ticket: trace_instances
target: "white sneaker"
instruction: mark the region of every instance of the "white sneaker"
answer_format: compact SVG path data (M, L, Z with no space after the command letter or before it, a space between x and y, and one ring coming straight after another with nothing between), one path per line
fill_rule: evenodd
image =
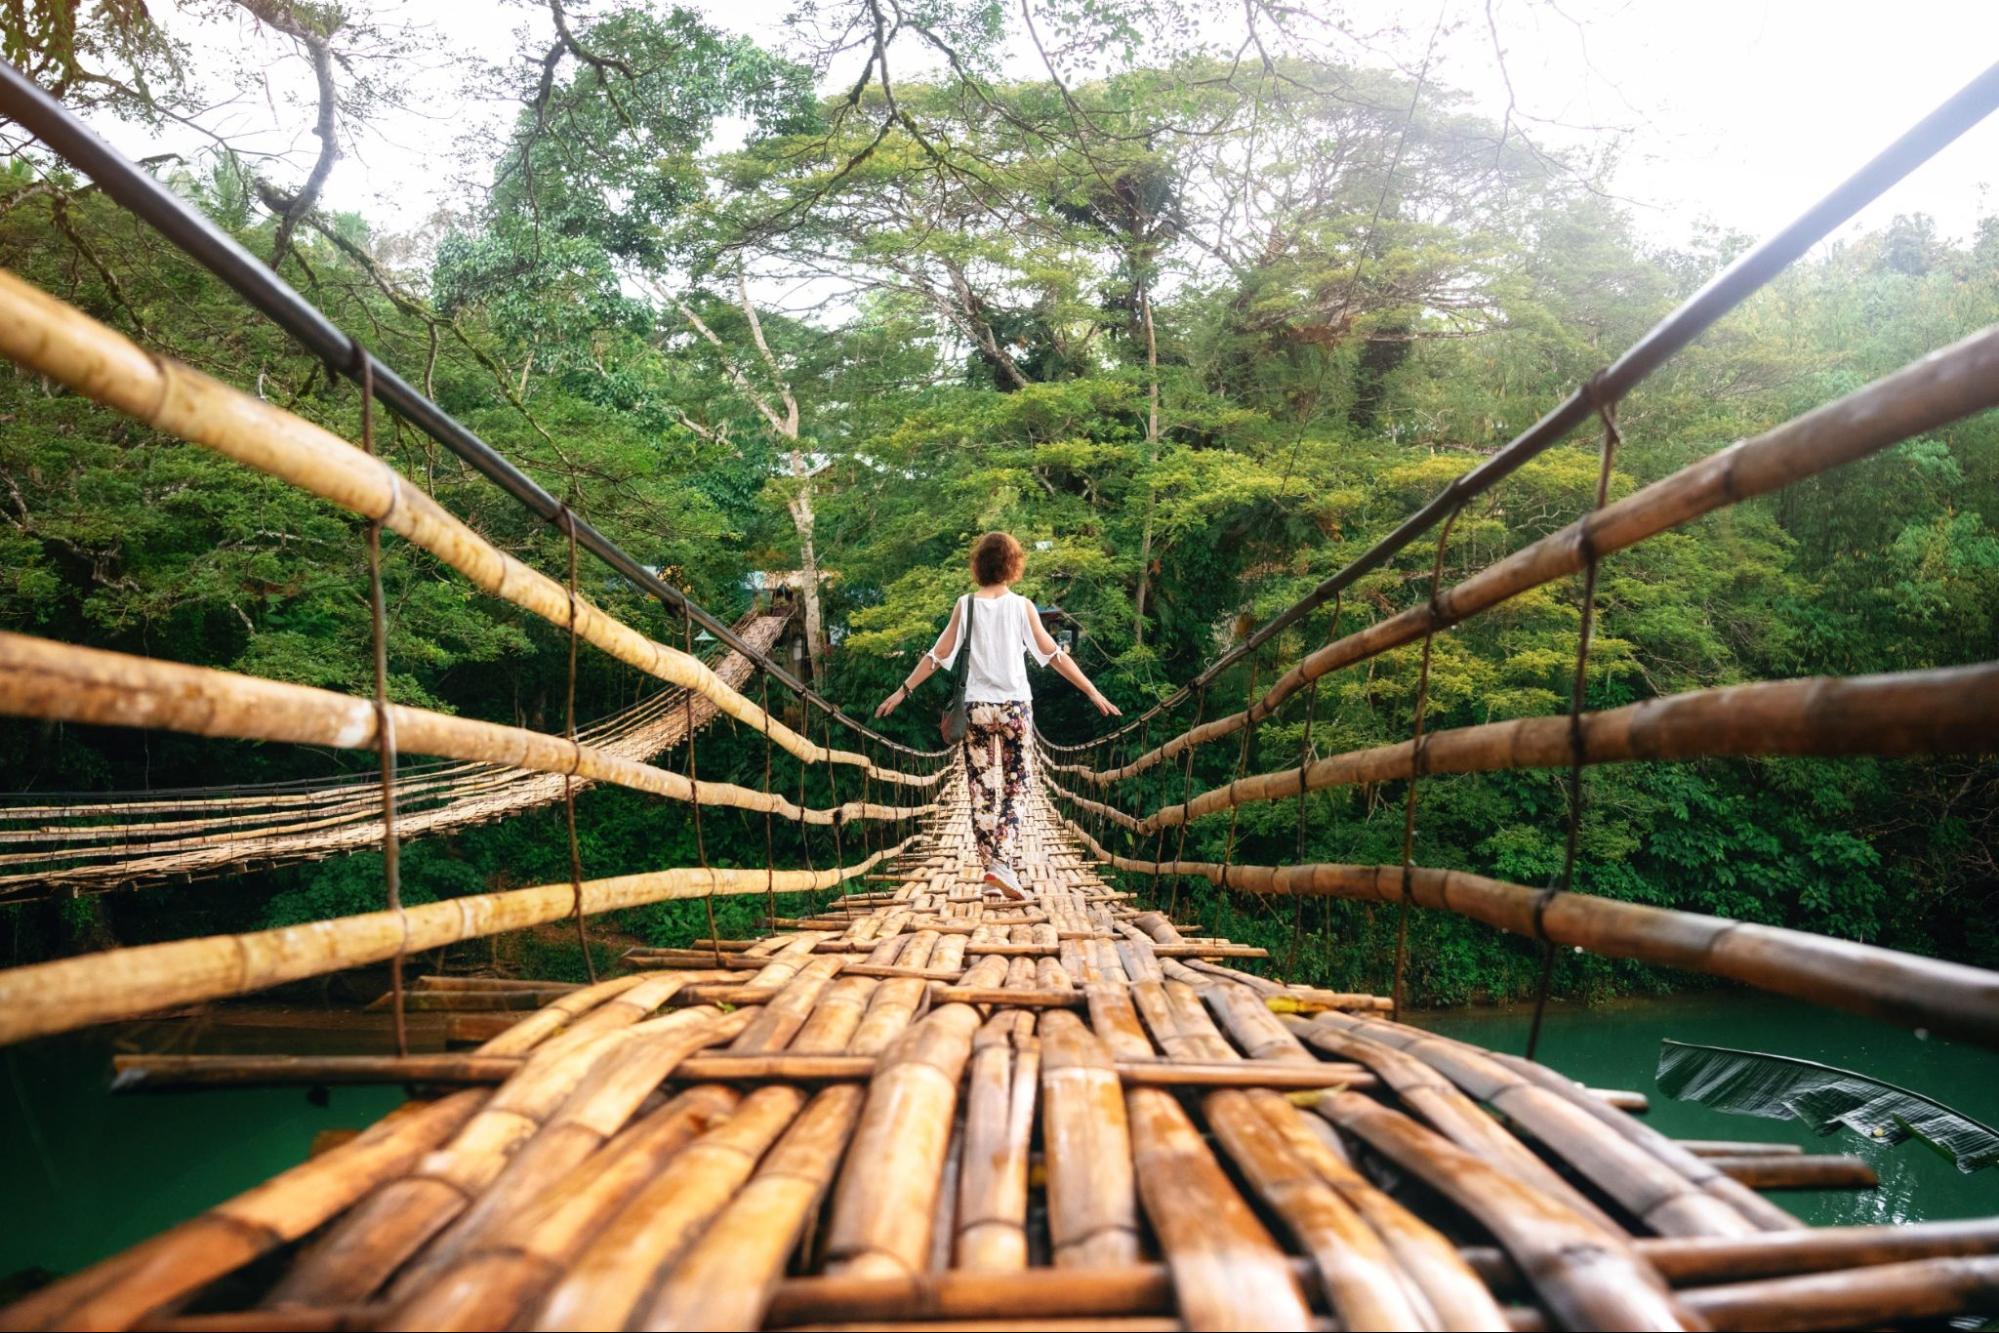
M1027 897L1015 873L1011 867L995 862L987 867L984 876L985 885L998 889L1005 898L1015 901L1025 901Z

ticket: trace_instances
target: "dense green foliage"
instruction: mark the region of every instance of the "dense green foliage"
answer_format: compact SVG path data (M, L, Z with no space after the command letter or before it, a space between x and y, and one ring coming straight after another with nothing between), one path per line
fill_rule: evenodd
M611 536L726 616L749 606L748 573L797 569L808 530L826 575L827 692L858 716L893 686L941 624L972 536L1006 527L1032 548L1024 588L1077 635L1079 662L1127 709L1151 702L1335 569L1607 361L1742 247L1729 235L1662 251L1566 164L1396 74L1279 56L1259 72L1175 53L1099 81L1004 80L974 60L933 81L869 82L816 101L809 72L679 12L631 5L576 23L586 45L550 61L489 167L492 190L439 241L393 263L364 219L306 211L280 262L284 276ZM292 490L15 372L0 379L0 627L355 692L369 684L365 567L357 524ZM1974 662L1999 642L1999 423L1988 415L1617 554L1604 566L1588 702L1603 707L1722 682ZM1588 775L1579 889L1999 964L1993 913L1999 778L1989 761L1717 761L1599 768ZM1815 253L1627 401L1613 495L1809 409L1999 317L1999 218L1952 242L1918 216ZM0 174L0 263L134 337L352 437L358 408L347 389L144 227L31 153ZM399 700L551 729L561 726L564 639L389 542L392 687ZM379 859L329 864L88 903L9 909L16 955L365 910L379 899ZM0 722L0 760L12 791L157 787L359 770L362 757ZM1435 641L1431 728L1564 710L1576 643L1577 585L1529 593ZM1540 885L1562 864L1564 775L1539 772L1424 780L1416 824L1417 859ZM1397 784L1309 797L1200 822L1188 854L1396 863L1405 792ZM1220 933L1269 944L1301 975L1349 989L1383 985L1394 915L1348 904L1229 902L1202 886L1161 886ZM1578 437L1478 500L1455 525L1442 568L1458 578L1586 510L1597 480L1597 441ZM412 847L409 897L567 878L559 810ZM1411 927L1414 995L1433 1003L1525 994L1538 966L1531 947L1459 919L1418 914ZM1309 744L1318 754L1405 738L1412 723L1418 653L1404 649L1320 682ZM494 541L559 574L562 542L409 428L383 425L388 456ZM581 803L585 867L598 875L694 860L685 811L625 792L590 792ZM1119 788L1129 810L1296 758L1304 741L1304 696L1254 733ZM168 178L261 255L282 224L253 169L226 155ZM1421 542L1345 597L1337 625L1353 629L1423 598L1434 550ZM1215 685L1199 709L1231 711L1335 627L1323 613ZM702 775L761 782L761 742L726 724L700 740ZM578 715L607 714L645 688L630 671L585 653ZM704 845L719 864L761 864L762 821L710 811ZM1670 984L1637 966L1565 956L1556 976L1572 992ZM661 639L680 627L617 581L586 571L590 595ZM1052 739L1083 740L1102 726L1050 675L1040 717ZM707 932L701 907L671 906L615 923L662 943ZM781 865L852 857L857 838L776 830ZM933 17L937 40L977 43L1003 20L989 10ZM887 728L921 743L932 711L921 697ZM814 798L858 795L853 774L812 773ZM756 903L718 904L725 929L747 927ZM1190 704L1152 728L1154 742L1196 720ZM572 968L550 937L529 962ZM715 149L721 123L744 127L740 145Z

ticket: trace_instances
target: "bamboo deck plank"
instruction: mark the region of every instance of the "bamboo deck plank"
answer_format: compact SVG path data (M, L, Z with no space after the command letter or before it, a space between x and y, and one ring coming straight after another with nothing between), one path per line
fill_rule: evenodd
M1378 997L1322 992L1242 969L1250 951L1138 906L1107 885L1045 796L1034 794L1023 831L1024 906L982 897L962 779L951 780L928 832L869 872L873 886L757 937L628 954L635 973L579 988L450 979L412 992L491 1007L542 1001L474 1051L416 1056L128 1056L118 1063L122 1089L355 1081L463 1087L176 1229L0 1312L0 1327L627 1328L893 1327L1458 1328L1771 1322L1807 1329L1993 1308L1999 1221L1829 1233L1809 1231L1739 1181L1866 1183L1852 1164L1743 1143L1675 1143L1557 1073L1388 1021Z

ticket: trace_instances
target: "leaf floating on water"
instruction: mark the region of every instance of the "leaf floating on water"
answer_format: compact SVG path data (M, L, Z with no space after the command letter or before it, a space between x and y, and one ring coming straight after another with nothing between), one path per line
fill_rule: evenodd
M1732 1113L1803 1122L1824 1135L1843 1127L1889 1145L1914 1137L1955 1163L1959 1170L1968 1173L1999 1162L1999 1131L1922 1094L1856 1072L1793 1057L1666 1040L1662 1042L1656 1078L1665 1095Z

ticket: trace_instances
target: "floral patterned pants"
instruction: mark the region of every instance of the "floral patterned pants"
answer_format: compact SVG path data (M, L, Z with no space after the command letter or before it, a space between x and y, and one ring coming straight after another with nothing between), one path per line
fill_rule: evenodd
M1015 865L1022 804L1028 791L1031 706L1028 702L970 703L964 749L975 840L984 862Z

